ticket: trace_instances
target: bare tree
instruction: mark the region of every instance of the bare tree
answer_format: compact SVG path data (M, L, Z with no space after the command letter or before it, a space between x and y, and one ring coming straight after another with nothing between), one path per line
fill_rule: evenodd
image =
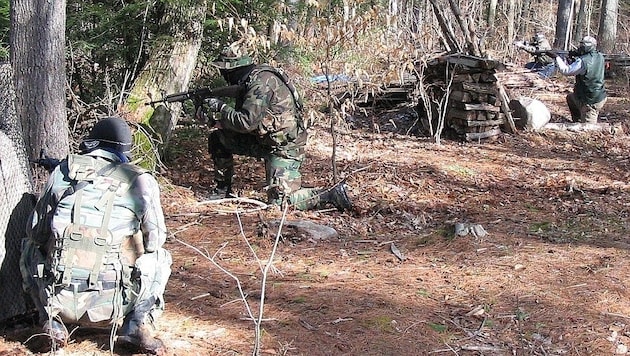
M66 82L65 71L65 0L48 1L44 0L12 0L10 4L11 14L10 56L13 70L16 99L15 106L18 118L21 124L27 155L32 159L38 158L42 150L52 157L63 158L69 153L69 140L65 95ZM47 173L41 170L34 173L35 186L44 181Z
M601 12L600 16L598 36L598 50L605 53L613 53L615 49L615 44L617 36L618 0L602 0Z
M559 48L566 49L568 45L570 38L570 29L571 25L574 0L559 0L557 11L556 26L554 46L555 48Z
M576 19L575 24L575 29L573 35L573 39L579 39L583 37L587 33L584 29L587 20L586 7L586 0L579 0L579 8Z
M487 16L486 18L487 24L489 28L493 28L495 26L495 22L497 9L498 0L490 0L488 3L487 12Z
M531 7L531 0L522 0L521 3L520 20L518 23L519 28L518 29L517 35L524 36L529 33L529 24L531 16L530 5Z

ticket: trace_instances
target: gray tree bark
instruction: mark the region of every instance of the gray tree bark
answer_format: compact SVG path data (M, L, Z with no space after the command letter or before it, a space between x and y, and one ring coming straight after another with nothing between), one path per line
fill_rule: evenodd
M12 0L10 4L11 35L10 36L11 60L14 76L14 85L16 96L15 107L18 119L21 123L26 151L30 159L38 158L42 149L51 157L64 158L69 152L69 139L66 108L65 45L65 0ZM40 169L33 172L36 190L47 179L47 172Z
M584 27L587 20L586 11L586 0L579 0L579 8L576 19L575 24L575 29L573 34L573 38L577 40L583 38L585 34Z
M486 17L487 24L489 28L494 28L495 24L496 15L496 11L498 2L498 0L491 0L488 2L487 13L487 19Z
M559 0L557 12L556 24L555 33L554 48L562 49L566 49L568 44L570 33L571 22L573 6L573 0Z
M517 25L519 26L517 35L523 38L527 38L530 32L528 24L530 23L531 13L530 8L531 4L531 0L524 0L521 3L520 20Z
M599 24L598 39L598 51L605 53L614 53L615 49L615 44L617 36L618 1L619 0L602 0L602 4Z

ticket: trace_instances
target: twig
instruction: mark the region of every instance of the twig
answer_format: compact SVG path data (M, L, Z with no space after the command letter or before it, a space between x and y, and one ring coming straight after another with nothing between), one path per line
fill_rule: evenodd
M403 333L407 333L409 330L410 329L421 323L427 322L424 320L420 321L418 321L413 323L403 330Z
M630 319L630 316L625 315L616 313L602 312L603 315L617 317L623 318Z
M262 322L263 321L276 321L279 319L275 318L263 318L255 319L244 317L242 317L238 319L240 320L251 321L257 322L256 321Z
M235 299L220 305L219 308L221 308L228 305L232 304L236 302L241 301L241 299ZM246 299L248 296L249 295L245 295L244 298Z
M203 294L195 296L189 299L192 300L190 301L202 298L209 296L210 296L210 293L203 293Z
M190 226L200 224L196 221L195 221L183 225L178 228L177 229L177 230L171 233L171 237L173 237L177 234L186 231Z
M351 171L348 175L348 177L360 172L368 169L371 168L372 164L371 162L370 164L364 167L356 169L357 170Z
M491 346L485 346L469 345L465 345L460 347L461 350L469 351L490 352L497 352L504 351L500 348L499 348Z
M210 256L208 252L205 252L196 247L191 245L184 241L179 239L174 240L190 248L208 260L216 267L235 281L243 302L247 311L248 315L253 318L253 314L249 304L246 299L246 295L244 292L241 284L239 278L223 267L215 261L215 259L218 253L227 246L227 242L221 245L217 250L214 255Z
M282 234L282 229L283 225L286 220L287 211L288 211L289 204L285 204L282 217L279 225L278 230L271 253L263 271L263 274L261 284L261 291L259 311L258 321L255 322L256 330L256 341L254 355L258 355L261 347L261 330L260 325L261 325L264 308L266 286L266 282L269 270L273 264L274 257L278 247Z
M337 318L337 319L330 322L328 323L333 324L337 324L341 322L347 321L351 321L354 319L352 318Z

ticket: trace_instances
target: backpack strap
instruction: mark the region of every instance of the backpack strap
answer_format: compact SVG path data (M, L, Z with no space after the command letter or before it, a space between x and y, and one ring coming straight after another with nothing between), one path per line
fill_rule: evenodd
M255 76L260 73L265 71L272 73L276 76L286 85L289 90L291 94L296 108L299 115L301 119L301 113L303 109L303 104L300 96L296 88L285 73L281 70L271 66L263 64L258 66L251 72L250 76Z
M108 246L110 235L108 227L112 216L114 202L116 197L124 194L131 186L137 177L147 171L130 164L103 161L89 156L79 155L70 155L68 159L69 175L73 182L69 188L64 191L60 200L74 193L75 199L72 209L71 225L78 227L72 228L63 236L68 245L63 247L68 249L64 262L64 270L62 281L64 285L69 286L72 278L72 270L74 263L72 259L76 250L89 251L93 256L94 262L89 273L88 284L89 288L96 288L98 284L98 278L106 255L116 251L120 246L114 245ZM104 180L108 183L97 203L94 205L97 210L105 212L95 235L85 239L81 227L81 211L84 188L98 180Z

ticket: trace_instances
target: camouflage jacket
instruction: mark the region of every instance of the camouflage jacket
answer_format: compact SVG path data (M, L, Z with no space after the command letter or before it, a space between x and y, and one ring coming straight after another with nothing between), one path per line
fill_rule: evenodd
M237 132L257 135L261 143L270 147L276 147L288 145L303 145L306 140L306 133L296 101L290 89L274 71L271 67L264 65L259 65L251 73L245 83L245 88L242 95L236 99L235 108L225 106L221 113L222 117L220 122L223 129L230 130Z

